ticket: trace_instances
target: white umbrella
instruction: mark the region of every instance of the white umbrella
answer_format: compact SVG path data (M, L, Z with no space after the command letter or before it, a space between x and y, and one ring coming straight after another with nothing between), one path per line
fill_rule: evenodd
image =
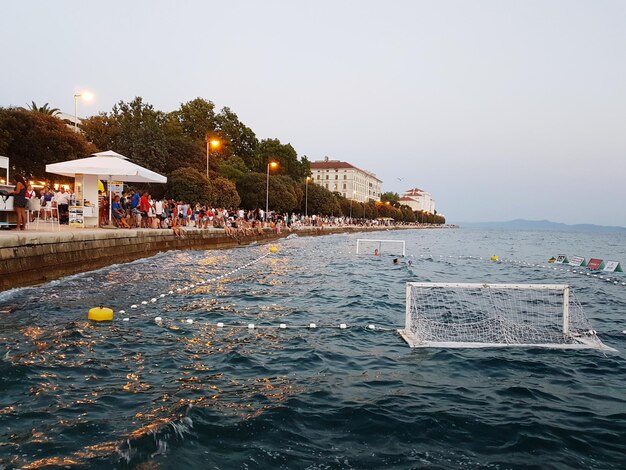
M109 183L113 181L151 183L166 183L168 178L131 162L124 156L111 150L97 153L90 157L46 165L46 172L53 173L65 176L74 177L78 174L87 175L97 175L98 179L105 180ZM111 220L111 192L109 192L109 220Z

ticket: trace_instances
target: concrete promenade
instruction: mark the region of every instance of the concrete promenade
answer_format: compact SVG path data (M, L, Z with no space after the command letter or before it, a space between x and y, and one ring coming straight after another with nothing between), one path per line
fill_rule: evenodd
M293 233L303 236L325 235L335 233L366 232L392 230L427 228L418 226L378 227L345 226L341 227L327 226L323 228L315 227L301 227L292 231L283 230L280 234L271 229L265 229L262 235L258 234L233 238L226 235L223 229L207 229L183 228L180 236L167 229L108 229L104 228L90 229L71 228L64 226L58 231L43 223L39 230L35 230L33 225L26 231L8 231L0 230L0 291L20 287L42 283L69 275L101 268L113 264L129 262L170 250L200 250L230 248L255 242L267 242L288 236Z

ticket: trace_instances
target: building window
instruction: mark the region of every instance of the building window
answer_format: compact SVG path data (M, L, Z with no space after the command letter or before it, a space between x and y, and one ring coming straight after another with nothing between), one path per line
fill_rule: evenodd
M347 180L347 175L344 175L343 179L346 180Z
M329 175L326 175L326 179L328 180L329 179Z
M335 180L338 180L338 175L335 175Z
M347 189L347 186L345 182L343 185L343 188L344 190Z
M322 178L321 177L318 173L317 178L318 180Z

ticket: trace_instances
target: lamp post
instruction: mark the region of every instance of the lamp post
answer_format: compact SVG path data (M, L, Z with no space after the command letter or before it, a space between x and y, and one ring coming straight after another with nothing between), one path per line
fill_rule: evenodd
M211 144L214 148L219 147L220 141L216 139L210 140L208 136L207 137L207 143L206 152L207 160L206 169L206 173L207 179L209 176L209 164L210 148Z
M278 163L274 161L270 161L267 165L267 169L266 190L266 202L265 219L266 223L268 219L269 193L269 177L270 167L275 169L278 165Z
M309 176L307 176L305 182L305 217L308 217L308 184L311 179L311 177Z
M87 91L85 91L78 93L74 94L75 108L75 114L74 127L76 132L78 130L77 125L77 108L78 98L82 97L82 99L86 101L90 101L93 97L93 94Z
M356 192L357 191L353 190L353 194L351 199L350 200L350 222L352 225L352 203L355 196Z

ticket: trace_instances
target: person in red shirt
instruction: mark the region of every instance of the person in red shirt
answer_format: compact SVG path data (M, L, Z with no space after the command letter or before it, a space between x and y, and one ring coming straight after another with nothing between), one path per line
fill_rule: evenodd
M139 201L139 208L141 216L141 226L148 229L148 213L150 209L150 205L148 197L148 192L144 192Z

